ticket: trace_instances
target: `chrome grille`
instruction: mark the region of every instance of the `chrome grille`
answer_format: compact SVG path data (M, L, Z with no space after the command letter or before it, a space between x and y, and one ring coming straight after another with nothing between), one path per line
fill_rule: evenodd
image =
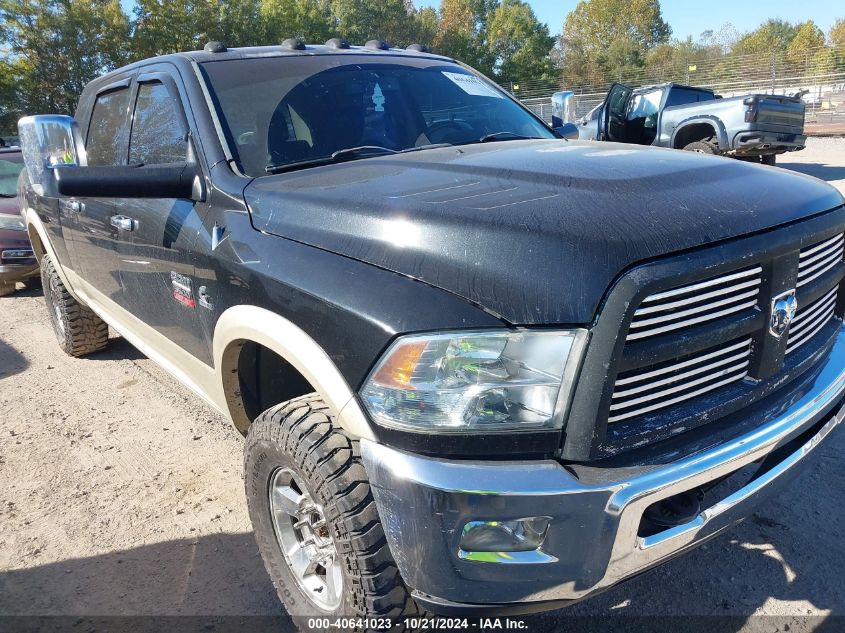
M733 342L722 347L705 350L655 366L646 367L619 374L617 378L612 396L608 421L616 422L677 404L741 379L747 375L750 359L751 337Z
M799 258L799 268L797 284L798 288L814 280L828 271L842 261L845 253L845 235L840 234L801 251Z
M648 296L643 301L634 314L627 337L628 341L644 338L684 328L748 309L757 305L762 269L759 265L751 268L735 272Z
M821 297L806 306L799 308L790 325L786 353L788 354L807 342L826 325L827 325L834 316L834 310L837 298L838 286L836 286Z

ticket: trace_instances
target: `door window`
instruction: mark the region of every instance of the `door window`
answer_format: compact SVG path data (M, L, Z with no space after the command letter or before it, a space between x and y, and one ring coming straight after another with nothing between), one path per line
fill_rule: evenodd
M628 118L629 121L640 118L644 119L644 128L655 128L663 93L663 89L659 89L645 93L641 93L634 96L629 109Z
M100 94L96 99L92 113L86 144L86 148L89 165L95 166L123 164L123 158L125 154L124 132L129 101L129 92L128 87Z
M140 85L138 89L129 147L129 163L148 165L185 162L187 157L187 131L178 100L172 96L165 85L160 82L148 82Z

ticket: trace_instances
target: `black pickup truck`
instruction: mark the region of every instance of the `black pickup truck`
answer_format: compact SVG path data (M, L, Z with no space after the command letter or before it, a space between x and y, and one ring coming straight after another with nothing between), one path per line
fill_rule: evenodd
M290 40L279 46L228 50L222 45L143 61L109 73L85 87L75 117L35 116L20 121L27 168L20 181L22 212L41 266L47 306L61 347L72 356L97 352L115 330L227 417L245 437L245 490L258 545L281 600L302 628L320 630L361 616L351 626L426 625L419 614L519 613L560 607L601 591L722 533L791 478L842 419L845 385L844 200L834 188L810 177L694 153L566 140L488 80L449 58L374 42L358 48L336 39L317 47Z

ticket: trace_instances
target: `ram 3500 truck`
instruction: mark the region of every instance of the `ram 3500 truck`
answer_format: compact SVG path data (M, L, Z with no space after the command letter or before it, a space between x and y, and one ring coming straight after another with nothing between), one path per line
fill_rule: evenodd
M75 118L46 115L21 120L27 167L21 182L22 212L40 262L47 306L61 348L76 357L103 349L112 327L233 422L245 439L245 491L258 545L281 600L303 628L318 628L342 615L388 619L395 624L410 613L514 613L555 608L592 595L715 537L784 485L842 420L845 385L844 199L835 189L811 177L717 157L654 148L567 141L487 79L449 58L374 41L358 48L336 39L317 47L291 39L279 46L228 50L222 44L136 63L94 80L82 93Z

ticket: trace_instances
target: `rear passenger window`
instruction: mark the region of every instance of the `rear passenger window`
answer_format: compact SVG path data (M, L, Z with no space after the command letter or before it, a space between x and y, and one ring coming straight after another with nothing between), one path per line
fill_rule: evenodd
M187 155L187 131L184 124L179 103L161 82L142 83L138 90L130 140L129 157L129 164L144 164L148 165L181 162L185 162Z
M92 113L86 144L86 150L89 165L115 165L124 164L125 150L125 128L127 109L129 101L129 92L128 87L104 93L97 97Z

